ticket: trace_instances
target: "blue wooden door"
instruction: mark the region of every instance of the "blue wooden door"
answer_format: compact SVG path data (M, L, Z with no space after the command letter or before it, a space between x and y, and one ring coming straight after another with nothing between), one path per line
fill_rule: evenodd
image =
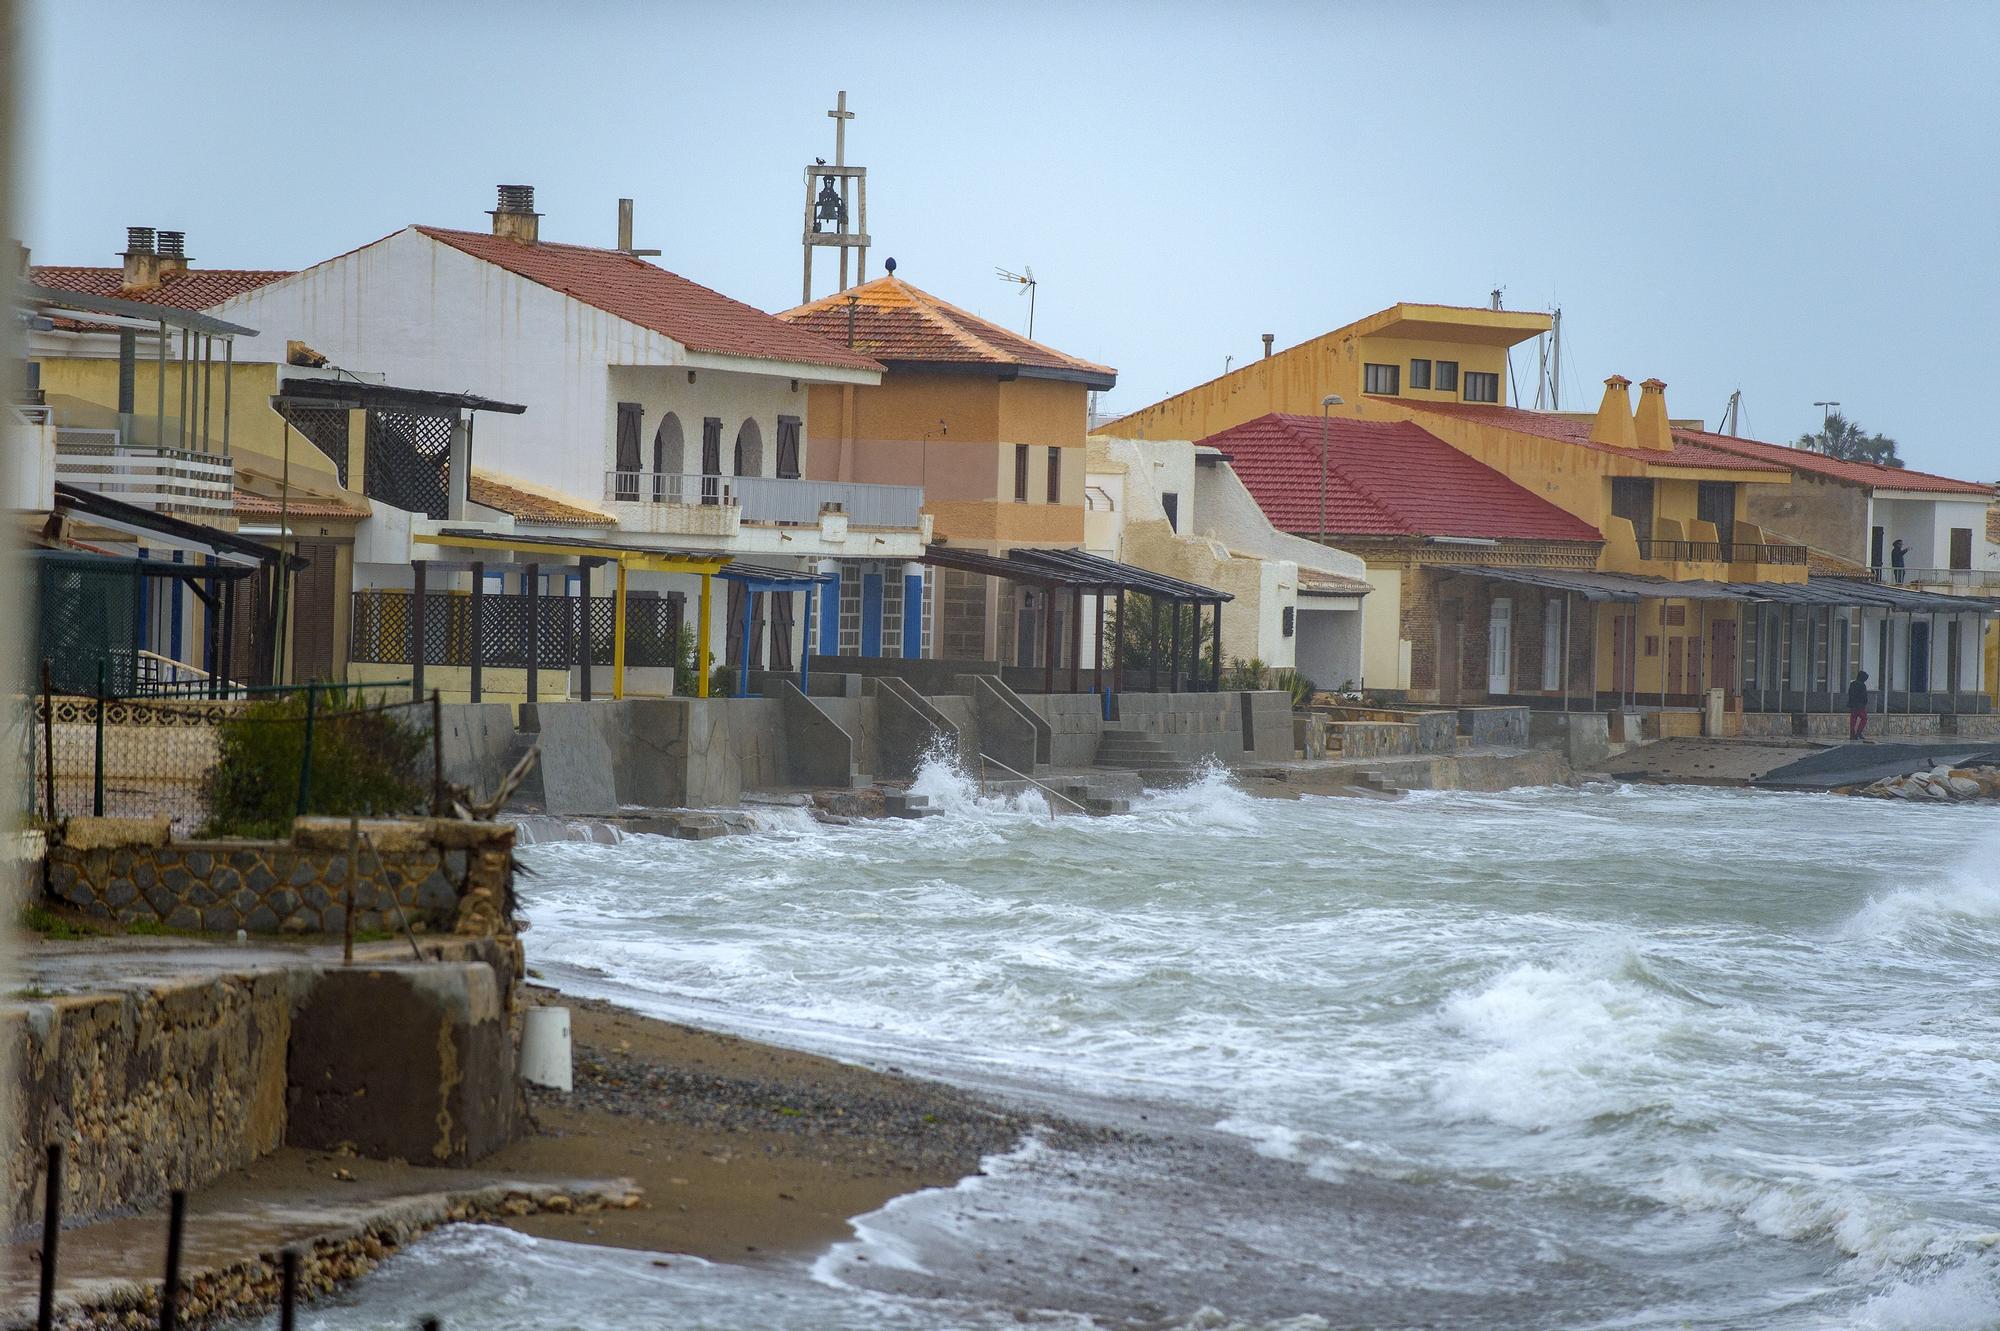
M863 574L862 583L861 628L860 654L865 657L881 656L883 619L884 578L879 572Z

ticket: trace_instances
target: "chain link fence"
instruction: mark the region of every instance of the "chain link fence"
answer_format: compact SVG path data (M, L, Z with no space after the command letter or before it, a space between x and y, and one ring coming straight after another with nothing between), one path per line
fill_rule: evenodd
M227 700L200 696L201 683L187 685L186 695L79 696L55 691L47 676L32 710L33 733L24 737L30 750L34 809L53 822L74 815L169 818L177 835L278 836L301 814L383 816L436 810L443 796L438 697L409 701L409 683L238 687Z

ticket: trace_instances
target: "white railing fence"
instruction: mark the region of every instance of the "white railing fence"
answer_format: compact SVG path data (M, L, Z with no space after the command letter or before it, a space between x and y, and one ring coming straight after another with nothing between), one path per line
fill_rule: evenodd
M830 482L801 479L740 476L711 476L655 472L607 471L605 497L613 503L729 505L739 507L743 521L811 525L828 509L844 512L852 525L865 527L912 528L919 526L923 495L922 487Z
M157 509L227 511L233 504L234 468L225 457L122 442L118 430L57 427L55 480L135 505Z

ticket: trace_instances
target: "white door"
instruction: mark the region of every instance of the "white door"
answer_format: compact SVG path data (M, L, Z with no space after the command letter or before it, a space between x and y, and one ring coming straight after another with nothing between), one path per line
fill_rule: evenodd
M1544 629L1542 688L1544 692L1559 692L1563 686L1562 675L1563 635L1562 604L1546 599L1543 603Z
M1512 648L1511 637L1512 605L1509 599L1495 599L1491 605L1489 629L1489 645L1488 692L1492 695L1506 695L1512 693L1511 670Z

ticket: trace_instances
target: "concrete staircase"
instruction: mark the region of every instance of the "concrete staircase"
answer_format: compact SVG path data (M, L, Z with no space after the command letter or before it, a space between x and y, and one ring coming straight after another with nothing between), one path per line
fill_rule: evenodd
M932 806L928 796L904 790L889 789L884 792L884 811L886 816L907 819L918 819L937 815L942 811Z
M1101 733L1095 766L1134 772L1147 784L1165 784L1191 776L1194 770L1191 765L1170 753L1158 739L1149 733L1134 730L1108 729Z
M1398 785L1381 771L1372 768L1361 770L1356 774L1355 783L1365 789L1386 795L1395 796L1408 793L1407 789Z

